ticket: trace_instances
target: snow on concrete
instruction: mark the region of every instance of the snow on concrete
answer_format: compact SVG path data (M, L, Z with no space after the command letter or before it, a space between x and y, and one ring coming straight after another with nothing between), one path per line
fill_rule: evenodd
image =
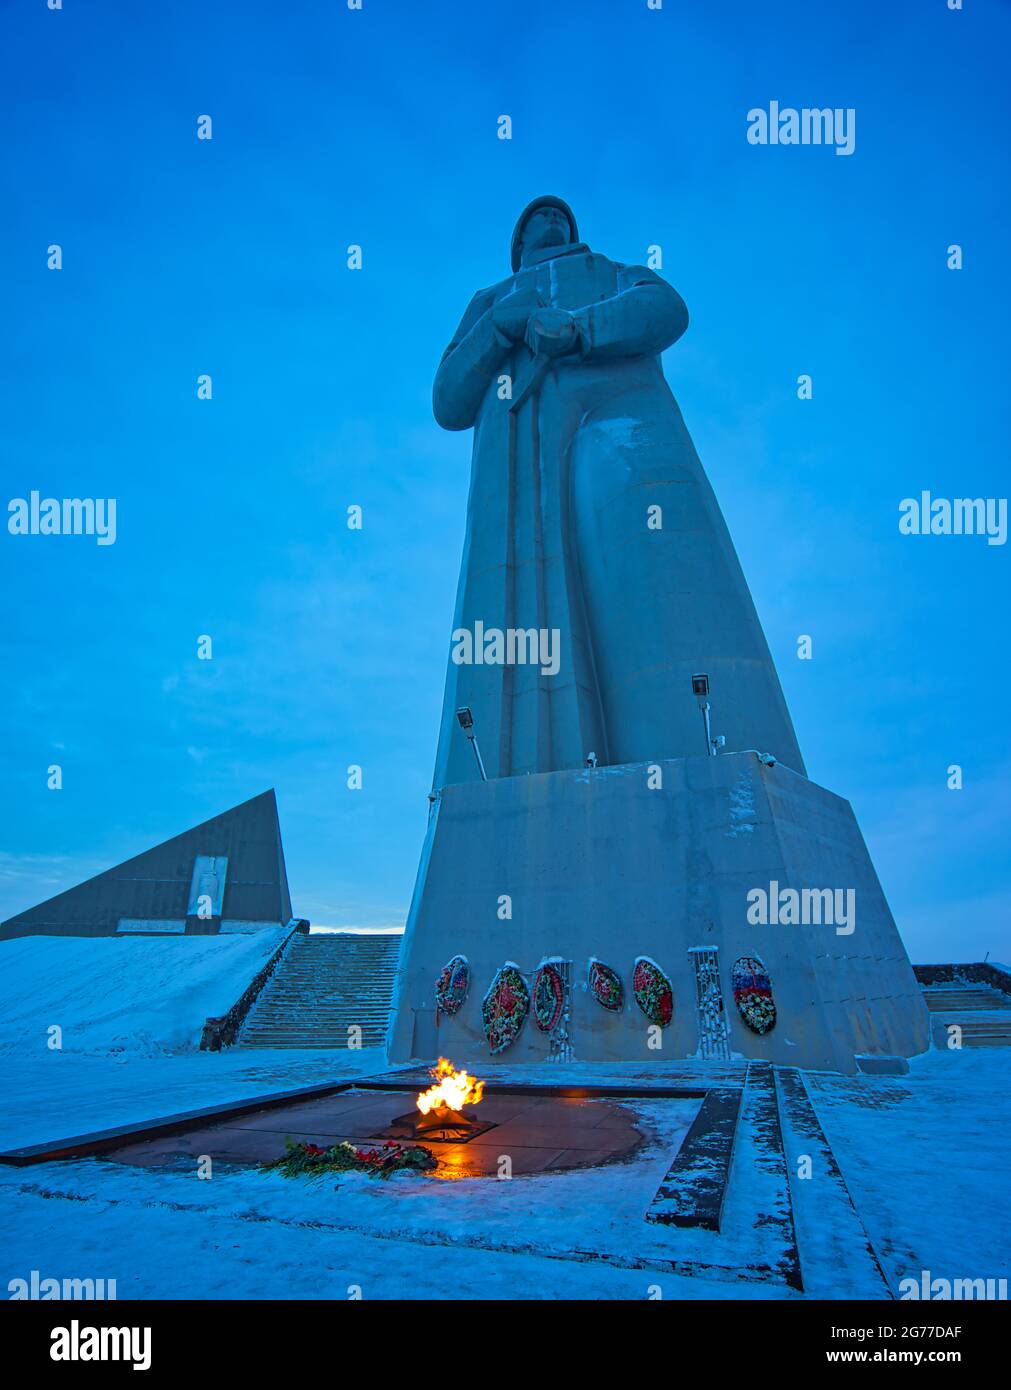
M380 1049L303 1051L232 1048L217 1053L196 1051L174 1055L150 1055L125 1051L97 1055L53 1052L37 1049L31 1053L0 1053L0 1076L5 1102L0 1118L0 1148L13 1148L82 1135L113 1126L152 1120L179 1112L304 1086L319 1085L385 1069L385 1056Z
M0 1051L31 1049L34 1045L47 1046L49 1029L59 1027L63 1052L169 1052L198 1047L205 1018L227 1012L284 939L285 928L265 928L254 933L219 936L79 938L30 936L0 945Z
M1011 1187L1007 1182L1008 1148L1011 1135L1011 1051L1002 1047L958 1050L936 1050L911 1059L909 1076L844 1077L826 1073L806 1073L809 1093L855 1204L897 1297L900 1280L929 1270L935 1278L1007 1278L1011 1272Z
M698 1104L649 1098L632 1102L648 1142L631 1160L601 1168L520 1178L441 1180L408 1174L383 1184L354 1173L313 1185L218 1163L211 1180L201 1180L188 1162L170 1170L136 1169L95 1159L0 1171L0 1282L31 1276L116 1278L120 1297L347 1298L357 1285L365 1298L668 1298L798 1298L776 1274L778 1179L760 1159L753 1116L742 1114L721 1234L648 1224L643 1218ZM387 1070L380 1052L196 1051L202 1019L230 1007L276 943L264 932L256 937L74 941L30 937L0 947L0 1080L7 1098L0 1139L7 1148L261 1093ZM1011 1052L994 1048L926 1054L902 1077L804 1073L814 1107L893 1294L906 1277L1007 1278L1011 1197L1004 1175L1011 1114ZM685 1064L568 1064L552 1065L552 1082L661 1084L684 1072ZM798 1235L825 1271L839 1252L838 1241L818 1246L818 1182L807 1192ZM744 1077L742 1066L723 1063L691 1067L694 1080L715 1084ZM545 1068L506 1062L495 1081L543 1079ZM64 1049L49 1049L47 1029L55 1023L64 1030ZM837 1296L827 1273L818 1289L822 1297Z
M384 1069L386 1060L380 1050L314 1051L227 1049L217 1054L197 1050L205 1017L226 1013L283 940L284 930L263 929L251 935L159 938L74 938L26 937L0 945L0 1078L5 1102L0 1117L0 1147L11 1148L80 1135L111 1126L154 1119L180 1111ZM60 1047L49 1046L53 1026L61 1030Z
M634 1160L595 1169L521 1178L440 1180L405 1173L385 1183L354 1173L317 1182L287 1180L279 1175L217 1164L212 1179L202 1181L189 1161L172 1170L135 1169L97 1160L47 1165L44 1170L0 1170L0 1223L7 1228L0 1280L29 1276L34 1267L53 1277L116 1277L119 1297L347 1297L348 1284L359 1284L365 1297L691 1298L740 1296L740 1274L719 1270L720 1236L645 1223L644 1213L698 1105L698 1101L650 1101L635 1104L650 1141ZM741 1171L741 1216L728 1255L761 1248L765 1231L752 1220L757 1211L751 1166ZM766 1279L746 1286L749 1297L796 1297L782 1282ZM696 1264L700 1278L683 1277Z
M798 1295L777 1279L729 1278L733 1268L761 1261L775 1185L755 1162L747 1115L739 1135L725 1211L725 1235L651 1226L642 1219L690 1116L677 1102L634 1102L650 1143L631 1161L598 1169L513 1179L441 1181L406 1174L384 1184L354 1173L314 1185L218 1164L212 1180L202 1182L190 1165L171 1170L134 1169L93 1160L0 1172L1 1280L31 1275L116 1278L124 1297L345 1297L358 1284L364 1297L651 1298L794 1298ZM806 1074L807 1084L861 1218L897 1294L898 1280L926 1269L943 1277L1006 1277L1011 1203L1003 1176L1011 1102L1005 1049L918 1058L907 1078ZM272 1087L325 1066L348 1066L348 1057L261 1057L254 1067L248 1053L171 1059L137 1058L133 1066L155 1086L164 1085L164 1068L193 1061L224 1063L234 1089L233 1058ZM554 1079L643 1082L642 1069L572 1064L551 1070ZM819 1205L816 1180L802 1224L802 1261ZM820 1297L847 1296L842 1277L838 1291L826 1280L817 1290ZM181 1094L196 1077L176 1073ZM530 1079L527 1067L515 1069L515 1080ZM735 1068L711 1069L713 1079Z
M749 771L745 769L739 777L735 785L729 792L730 828L725 832L728 837L734 838L754 832L757 822L757 814L753 782Z
M281 1218L273 1208L285 1180L249 1174L217 1177L203 1184L191 1176L171 1191L152 1172L88 1163L115 1178L98 1197L84 1201L60 1199L68 1165L53 1165L44 1181L21 1174L13 1187L0 1175L1 1287L38 1269L44 1277L115 1277L119 1299L435 1299L563 1300L732 1298L741 1292L735 1286L591 1261L553 1259L528 1251L512 1252L448 1243L421 1246L411 1239L338 1229L313 1215ZM758 1285L748 1288L748 1296L761 1299L782 1296L773 1286Z

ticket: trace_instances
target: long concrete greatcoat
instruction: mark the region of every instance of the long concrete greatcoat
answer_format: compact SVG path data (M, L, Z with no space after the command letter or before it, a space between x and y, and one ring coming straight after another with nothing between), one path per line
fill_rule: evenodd
M774 665L722 514L662 371L659 354L683 334L689 317L681 296L651 269L614 262L579 243L544 249L510 278L475 295L437 369L433 394L435 419L448 430L474 429L472 477L454 628L557 630L560 668L553 676L534 664L449 664L434 786L439 787L479 775L454 710L470 705L489 778L581 766L591 751L603 765L706 754L702 721L689 681L693 672L707 671L711 680L714 732L725 734L727 751L757 747L802 773L804 766ZM512 291L535 292L541 304L575 312L580 352L557 360L522 406L515 403L535 365L527 346L512 344L488 316L492 306ZM512 400L500 382L505 375L512 383Z

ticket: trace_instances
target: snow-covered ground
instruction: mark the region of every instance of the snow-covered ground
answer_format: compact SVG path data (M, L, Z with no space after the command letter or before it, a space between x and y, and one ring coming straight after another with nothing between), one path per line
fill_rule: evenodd
M1011 1278L1011 1185L1008 1180L1011 1145L1011 1048L966 1048L960 1051L935 1050L911 1060L909 1077L848 1078L824 1073L808 1074L807 1084L820 1120L853 1199L894 1290L903 1277L919 1278L924 1269L943 1278Z
M215 1053L192 1050L178 1054L141 1054L122 1051L105 1054L79 1054L54 1052L0 1053L0 1083L4 1100L0 1121L0 1150L77 1136L132 1122L136 1123L215 1104L386 1070L385 1058L379 1049L310 1051L233 1049Z
M384 1184L357 1174L312 1184L220 1165L211 1180L201 1180L191 1166L170 1170L136 1169L93 1160L0 1171L1 1281L30 1275L116 1278L120 1297L345 1298L358 1285L364 1297L651 1298L797 1298L798 1294L773 1277L730 1280L713 1265L730 1251L746 1261L760 1255L762 1223L752 1230L749 1219L769 1201L744 1128L739 1140L726 1212L731 1238L646 1224L642 1216L684 1128L685 1116L654 1101L636 1103L652 1143L634 1161L596 1169L518 1179L444 1182L404 1174ZM994 1049L922 1057L905 1078L842 1078L822 1074L807 1077L821 1119L894 1292L900 1279L929 1269L934 1277L1007 1277L1011 1206L1005 1175L1009 1112L1008 1053ZM673 1272L670 1264L699 1269L696 1279Z
M530 1178L438 1180L402 1174L385 1183L354 1173L313 1183L219 1163L210 1179L199 1177L192 1161L164 1171L91 1160L0 1171L1 1281L30 1276L116 1278L118 1297L348 1297L348 1287L358 1285L364 1297L677 1298L734 1297L741 1285L711 1265L760 1258L768 1242L762 1225L754 1226L756 1175L744 1169L733 1213L733 1238L645 1223L644 1214L697 1108L698 1101L642 1101L635 1106L649 1143L631 1162ZM747 1291L756 1298L796 1296L778 1280L758 1279ZM671 1261L698 1267L702 1278L687 1278L671 1270Z
M722 1235L647 1223L643 1217L692 1116L690 1101L632 1101L648 1143L628 1161L600 1168L517 1178L446 1181L405 1173L384 1184L355 1173L313 1184L219 1163L208 1180L186 1162L172 1169L135 1168L95 1159L0 1170L0 1283L29 1276L116 1279L119 1298L248 1297L365 1298L798 1298L785 1279L784 1183L769 1162L760 1117L748 1102L742 1111ZM5 1093L2 1147L34 1143L247 1096L387 1070L378 1052L196 1051L203 1019L228 1009L277 943L258 937L52 943L42 937L0 946L0 1079ZM1011 1121L1011 1049L927 1053L904 1078L806 1074L807 1087L857 1210L853 1245L865 1229L893 1292L904 1277L1008 1278L1011 1205L1005 1167ZM841 1218L820 1250L819 1224L830 1222L816 1181L791 1181L802 1267L820 1270L818 1296L835 1297L830 1266L850 1237ZM551 1066L551 1081L642 1081L641 1068ZM717 1083L742 1069L698 1066L697 1076ZM528 1068L503 1067L495 1080L526 1080ZM62 1029L62 1050L47 1046L52 1026Z
M39 1269L41 1277L115 1278L118 1298L373 1299L702 1299L740 1296L735 1286L591 1260L542 1257L533 1246L509 1251L447 1240L429 1244L395 1234L378 1237L333 1225L318 1207L331 1206L339 1194L298 1192L282 1178L245 1174L216 1177L211 1183L178 1176L171 1185L151 1172L88 1161L69 1173L69 1165L50 1165L43 1176L31 1170L0 1179L0 1288ZM424 1179L396 1178L382 1192L392 1200ZM781 1288L759 1284L747 1287L748 1298L782 1297ZM571 1223L588 1230L593 1214L574 1206L568 1210ZM100 1192L83 1199L82 1178L105 1177ZM341 1185L362 1187L375 1181L355 1174ZM285 1204L301 1198L301 1214L289 1214Z
M53 1029L59 1029L59 1049L66 1053L86 1052L152 1054L198 1047L205 1018L226 1014L284 939L285 928L265 928L254 933L212 936L79 938L33 936L0 943L0 1052L29 1053L52 1048Z
M4 1100L0 1122L0 1148L30 1145L263 1093L316 1084L385 1068L384 1058L377 1050L305 1052L229 1049L216 1053L198 1051L204 1019L226 1013L284 939L285 929L266 929L247 935L176 937L71 938L31 937L0 944L0 1083Z

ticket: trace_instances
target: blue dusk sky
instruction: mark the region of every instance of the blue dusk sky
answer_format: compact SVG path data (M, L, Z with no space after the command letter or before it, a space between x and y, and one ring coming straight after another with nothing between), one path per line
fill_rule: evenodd
M115 497L117 541L0 534L3 595L1 919L269 787L277 788L294 908L320 924L401 925L408 906L426 821L465 516L471 439L436 427L429 392L439 358L473 292L506 276L512 221L532 195L555 191L573 204L583 240L617 260L640 263L655 244L692 320L663 363L734 537L773 652L812 778L851 800L913 961L1009 958L1008 548L975 536L900 536L902 498L1007 495L1009 366L1007 2L932 0L668 0L656 11L643 0L478 0L251 3L15 0L0 11L5 183L0 253L3 282L4 497ZM748 144L747 112L780 106L854 108L856 149ZM347 505L363 506L363 531L346 529ZM350 763L363 766L363 790L346 789ZM799 374L812 375L813 400L797 400ZM212 635L213 661L197 660L199 635ZM63 790L46 789L51 763L63 766ZM364 269L347 269L349 244L363 247ZM946 267L951 243L963 247L964 269ZM963 767L963 789L947 788L948 765ZM813 660L797 659L799 635L812 636ZM202 373L213 377L213 400L196 398ZM51 244L62 246L63 270L46 268ZM213 117L213 140L195 138L203 114ZM512 116L513 139L496 138L500 115Z

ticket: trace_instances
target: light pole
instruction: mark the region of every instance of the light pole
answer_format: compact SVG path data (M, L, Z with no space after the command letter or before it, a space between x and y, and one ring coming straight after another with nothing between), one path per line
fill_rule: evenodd
M481 779L486 782L487 775L475 733L473 731L474 722L472 712L469 707L462 707L456 710L456 716L469 741L472 745Z
M709 693L709 676L705 673L697 673L691 677L692 689L703 716L707 754L711 756L717 756L719 749L725 745L725 736L719 736L714 739L711 732Z

